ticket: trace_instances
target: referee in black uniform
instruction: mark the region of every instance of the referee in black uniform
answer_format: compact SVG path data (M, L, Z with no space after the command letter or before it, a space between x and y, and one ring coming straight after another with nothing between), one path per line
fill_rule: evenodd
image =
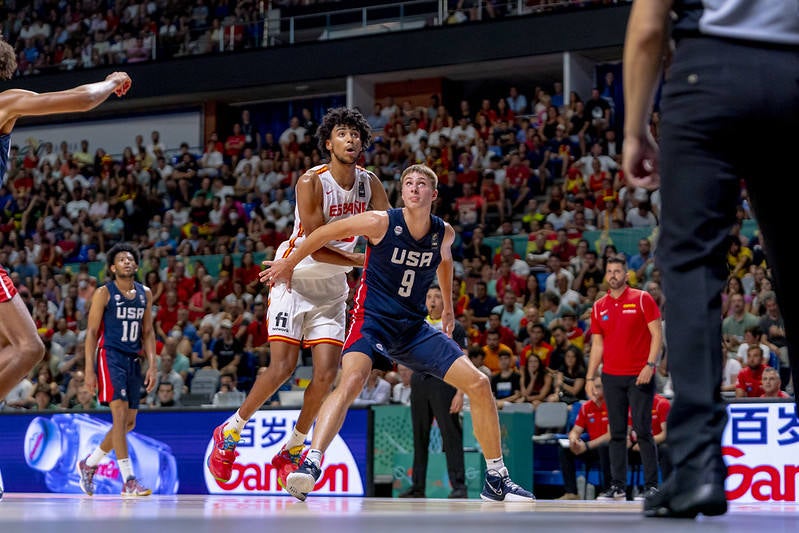
M776 290L786 329L794 383L798 384L797 307L790 299L799 294L798 277L791 270L791 240L796 235L785 215L795 210L795 198L784 189L785 159L795 152L799 119L799 3L795 0L635 0L628 25L624 54L625 123L624 168L629 184L651 188L660 186L663 214L657 255L668 305L666 343L675 394L668 422L668 443L675 469L659 494L645 501L644 511L648 516L687 517L724 514L727 509L724 488L726 469L721 453L721 440L727 417L720 393L722 372L720 295L726 276L724 242L734 223L742 179L746 186L766 245L767 262L775 274ZM647 127L654 96L668 52L669 24L676 47L662 92L660 150ZM752 144L752 134L762 136L761 142Z

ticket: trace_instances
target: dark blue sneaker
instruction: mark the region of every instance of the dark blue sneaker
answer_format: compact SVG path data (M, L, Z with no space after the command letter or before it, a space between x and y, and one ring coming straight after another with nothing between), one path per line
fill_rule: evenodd
M297 470L289 474L286 479L286 490L295 497L301 501L305 501L308 495L313 489L317 481L321 475L321 468L315 464L305 459Z
M503 476L496 470L487 470L485 478L484 486L481 494L481 498L486 501L535 501L535 497L532 492L527 491L511 480L507 474Z

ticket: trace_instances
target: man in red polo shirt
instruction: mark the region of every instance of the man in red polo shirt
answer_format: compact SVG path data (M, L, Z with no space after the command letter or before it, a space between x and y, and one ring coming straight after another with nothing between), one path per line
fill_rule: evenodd
M559 448L559 457L564 483L565 494L557 499L566 500L574 500L579 499L577 492L575 460L579 456L587 465L599 461L603 474L603 479L606 483L611 478L608 445L610 438L607 409L602 391L602 383L599 375L595 375L593 384L595 393L592 399L584 402L581 406L574 424L568 435L569 446ZM588 440L583 439L583 433L587 434Z
M736 397L761 397L764 393L762 382L763 373L766 367L763 363L764 355L759 344L750 345L747 351L747 365L739 372L736 385Z
M586 381L586 393L590 399L595 395L593 382L599 367L602 363L602 383L607 404L611 438L609 446L611 474L611 486L596 499L600 500L626 500L627 458L627 411L632 413L632 427L637 436L645 477L644 497L657 494L658 472L657 453L652 434L651 413L655 391L654 373L662 345L662 324L660 310L650 293L627 286L627 263L620 255L607 259L605 280L609 288L608 292L593 304L591 320L591 349Z

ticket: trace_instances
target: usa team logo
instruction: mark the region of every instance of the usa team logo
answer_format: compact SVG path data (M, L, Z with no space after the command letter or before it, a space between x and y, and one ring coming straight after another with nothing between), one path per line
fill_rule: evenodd
M395 235L399 236L400 235L403 233L403 230L401 226L395 226L394 231Z
M431 246L434 248L438 247L439 243L438 242L438 234L433 234L432 237Z

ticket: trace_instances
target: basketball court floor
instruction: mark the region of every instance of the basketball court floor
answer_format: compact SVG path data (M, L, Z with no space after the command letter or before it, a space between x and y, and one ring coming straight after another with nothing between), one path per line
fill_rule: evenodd
M157 496L135 499L124 499L114 496L97 496L8 493L0 504L0 532L51 533L157 533L165 532L192 533L220 532L243 533L279 532L317 533L401 531L407 533L426 531L499 533L522 532L558 533L575 530L582 533L631 532L664 533L668 532L687 533L691 531L793 533L799 530L799 504L733 504L726 516L691 520L645 519L641 514L641 502L556 501L544 499L534 503L491 503L474 500L311 497L304 503L289 497L247 497L195 495Z

